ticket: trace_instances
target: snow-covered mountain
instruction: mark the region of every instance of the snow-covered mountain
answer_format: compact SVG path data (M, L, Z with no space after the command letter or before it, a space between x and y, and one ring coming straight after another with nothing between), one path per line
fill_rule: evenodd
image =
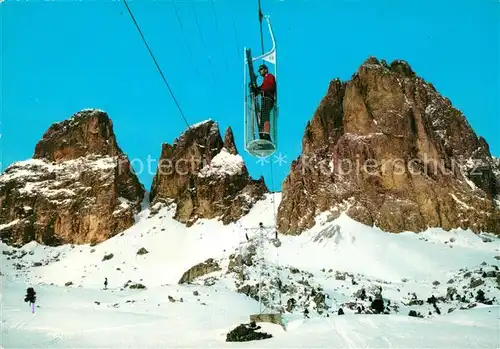
M35 147L33 158L17 162L7 167L0 177L0 239L11 245L22 245L33 240L48 245L75 243L101 242L121 232L134 224L134 216L140 208L145 190L132 169L128 157L118 146L110 118L104 111L93 109L87 109L74 114L71 118L50 126Z
M136 224L122 233L100 244L50 247L32 242L18 249L2 244L2 348L129 347L248 347L248 343L226 342L226 334L241 323L248 323L250 315L261 311L256 293L261 265L253 254L260 222L264 227L274 225L273 195L268 193L266 199L258 202L239 222L224 225L221 221L200 219L189 228L174 219L175 205L163 208L153 216L146 207L138 216ZM267 275L263 277L263 289L279 278L281 286L272 299L267 292L270 305L282 306L284 327L266 323L258 324L273 337L253 343L251 347L375 347L492 348L497 346L500 276L498 269L500 240L496 237L459 229L448 231L431 229L419 234L412 233L390 234L357 222L344 215L332 220L324 215L317 217L317 226L296 237L279 235L280 247L274 244L274 233L262 241ZM26 287L34 286L38 296L34 315L23 299ZM187 270L200 263L208 267L201 270L209 273L179 284ZM383 301L382 314L371 306L377 298ZM107 289L102 288L106 277L109 283ZM279 205L280 195L274 193L274 198ZM306 307L309 311L308 318L303 315ZM338 315L341 308L345 315Z
M179 221L190 225L200 218L219 218L225 223L235 222L249 210L256 201L263 198L263 194L268 191L263 178L256 180L251 178L242 157L238 153L231 128L227 127L223 139L220 131L218 123L210 119L203 122L193 125L170 144L164 143L156 172L151 188L151 205L160 206L164 203L176 203L176 213L175 218Z
M0 201L2 348L91 348L250 347L353 348L368 347L497 348L499 343L500 253L499 219L500 161L491 157L486 142L475 135L463 116L429 84L418 78L405 61L384 62L370 57L348 83L334 80L305 131L302 155L293 163L281 193L269 193L263 178L253 180L236 148L231 127L222 135L216 121L208 120L192 126L171 143L162 144L158 167L149 193L139 182L127 156L117 144L111 120L104 111L88 108L49 128L35 148L33 158L10 165L0 177ZM425 173L398 176L390 167L343 176L333 171L342 160L403 160ZM34 287L37 297L34 313L24 298L28 287ZM432 175L432 161L443 161L447 173ZM271 322L257 322L258 328L249 324L257 313ZM447 166L457 159L465 160L452 170Z

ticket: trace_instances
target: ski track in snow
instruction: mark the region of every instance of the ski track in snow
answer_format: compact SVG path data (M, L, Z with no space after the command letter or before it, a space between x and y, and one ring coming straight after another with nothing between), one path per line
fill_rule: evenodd
M349 298L350 276L344 281L335 280L336 272L350 272L357 281L383 285L385 297L396 299L415 291L421 300L437 291L432 282L438 279L443 291L460 268L475 268L482 262L500 265L493 257L498 255L499 239L486 243L471 231L453 230L448 232L433 228L420 234L406 233L390 234L365 226L342 215L336 220L319 224L298 236L279 236L282 244L277 251L272 245L266 249L266 259L282 266L292 266L314 275L314 283L322 286L335 302L330 317L313 316L309 320L297 313L284 315L287 321L286 331L277 325L261 324L263 331L273 334L273 338L257 342L243 343L225 343L226 334L240 323L248 322L248 315L258 312L259 304L252 299L227 288L225 283L208 286L202 284L178 285L178 280L188 268L209 258L225 259L245 242L243 228L274 224L272 194L258 204L237 223L225 226L215 220L202 220L188 228L172 219L172 209L164 208L150 218L148 208L136 216L137 223L125 232L95 246L81 245L50 248L33 243L28 244L15 253L26 252L21 258L8 258L10 254L2 254L2 288L0 293L2 305L2 348L62 348L75 347L98 348L157 348L180 347L246 348L253 347L280 348L417 348L497 348L499 336L499 306L480 305L470 310L456 310L450 313L423 319L407 316L406 307L398 314L381 315L347 314L336 316L337 304ZM33 285L37 293L37 305L34 315L23 300L25 289ZM146 285L146 290L122 289L128 280ZM101 288L105 276L110 282L106 291ZM2 244L2 251L9 253L15 249ZM149 252L144 255L136 255L141 246ZM103 256L111 253L113 258L103 262ZM32 263L41 261L43 266L33 267ZM15 268L16 263L26 266L20 269ZM174 297L175 302L169 302L168 296ZM74 284L66 287L68 280ZM287 274L281 270L284 279Z
M342 341L343 341L343 346L345 346L349 348L357 348L361 347L357 342L351 339L355 335L359 342L359 335L351 330L346 324L345 319L343 318L339 318L334 320L333 321L333 325L336 331L340 336Z

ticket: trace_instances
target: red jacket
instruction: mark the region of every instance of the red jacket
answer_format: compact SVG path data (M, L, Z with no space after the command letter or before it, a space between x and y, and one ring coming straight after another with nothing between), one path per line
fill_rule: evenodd
M262 92L274 94L276 93L276 82L275 77L271 74L269 73L264 76L264 79L262 84L259 88Z

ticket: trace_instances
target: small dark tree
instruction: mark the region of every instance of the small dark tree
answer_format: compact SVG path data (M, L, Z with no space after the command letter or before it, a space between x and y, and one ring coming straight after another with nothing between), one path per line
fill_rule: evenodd
M477 302L482 303L488 305L492 305L495 298L491 299L486 299L484 291L480 289L477 293L477 294L475 298Z
M27 292L24 300L25 302L29 302L31 306L31 304L36 302L36 293L32 287L29 287L27 290Z
M339 308L338 313L338 315L344 315L344 312L342 308Z
M384 310L384 304L382 298L376 298L371 304L371 309L372 309L378 314L383 312Z
M384 309L384 302L383 300L381 290L380 293L377 293L374 298L375 298L371 303L370 308L375 311L374 312L378 314L383 313Z
M484 291L483 291L480 289L477 293L476 297L476 301L483 303L486 300Z
M27 302L28 302L32 309L32 313L34 313L34 306L36 299L36 293L32 287L29 287L27 290L26 295L24 301Z

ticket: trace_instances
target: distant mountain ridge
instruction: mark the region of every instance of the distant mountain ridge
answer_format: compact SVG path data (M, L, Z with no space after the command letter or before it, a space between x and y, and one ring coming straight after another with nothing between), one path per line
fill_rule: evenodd
M17 162L8 167L0 177L0 236L2 241L14 245L22 245L34 240L47 245L99 243L123 231L135 223L134 216L140 211L146 191L130 165L130 161L117 144L111 120L106 112L96 109L87 109L79 112L68 119L50 126L36 146L33 159ZM251 179L242 158L238 153L231 128L227 129L223 141L216 122L209 120L192 126L176 139L173 145L163 144L159 165L150 192L152 215L165 205L176 205L176 219L189 226L200 218L219 218L226 224L236 221L248 212L254 203L263 198L268 191L263 178L257 180Z
M276 225L279 233L297 235L315 225L318 215L327 213L333 219L343 212L359 222L391 232L412 231L418 232L430 227L463 228L500 234L500 160L491 156L487 142L476 135L461 112L454 108L449 100L438 93L433 86L417 76L406 61L397 60L389 64L370 56L347 83L334 79L304 132L301 155L292 163L290 172L283 185L283 197L278 208ZM86 108L64 121L51 125L35 148L33 159L13 163L0 177L0 237L6 244L21 245L34 240L47 245L80 244L104 241L134 225L136 216L147 192L130 165L130 161L117 143L110 117L102 110ZM228 127L223 139L216 121L206 120L190 127L171 144L163 143L158 166L149 194L150 210L152 216L167 204L175 206L175 219L188 226L203 218L220 220L225 224L237 222L269 192L263 178L252 179L236 147L232 130Z

